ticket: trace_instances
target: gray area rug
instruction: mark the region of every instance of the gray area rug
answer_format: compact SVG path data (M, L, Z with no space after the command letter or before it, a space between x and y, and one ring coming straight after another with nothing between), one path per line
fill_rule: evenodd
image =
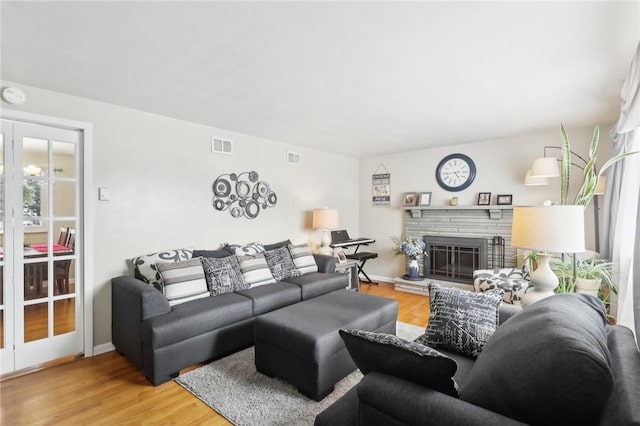
M362 375L358 369L335 385L335 390L321 401L317 402L300 394L295 387L279 379L268 377L256 371L254 360L254 348L251 347L179 376L175 381L231 422L239 426L268 425L312 425L317 415L339 398L362 379ZM406 339L412 340L424 333L424 328L397 322L397 335Z

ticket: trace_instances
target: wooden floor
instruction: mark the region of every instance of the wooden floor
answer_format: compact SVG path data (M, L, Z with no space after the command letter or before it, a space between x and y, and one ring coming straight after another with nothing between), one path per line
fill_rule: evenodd
M126 359L114 351L93 357L80 359L23 376L7 379L0 383L0 425L45 424L83 425L88 424L110 425L121 424L193 424L224 425L230 424L222 417L173 381L154 387ZM392 285L382 283L378 285L361 285L361 292L397 299L399 306L398 320L420 326L426 326L429 314L428 297L394 291ZM185 372L199 366L194 366L182 371Z

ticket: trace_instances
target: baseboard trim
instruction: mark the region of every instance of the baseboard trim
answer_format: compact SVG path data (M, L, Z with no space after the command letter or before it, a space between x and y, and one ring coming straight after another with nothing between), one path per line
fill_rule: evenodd
M116 349L114 345L110 342L96 346L94 346L93 354L94 356L113 351Z

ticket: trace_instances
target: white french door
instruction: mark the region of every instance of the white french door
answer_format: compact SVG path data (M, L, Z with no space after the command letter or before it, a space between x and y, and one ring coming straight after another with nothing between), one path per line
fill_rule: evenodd
M83 230L82 215L82 132L79 131L1 119L0 158L0 209L2 213L2 233L0 237L0 358L2 374L23 369L65 356L83 353L84 335L82 253Z

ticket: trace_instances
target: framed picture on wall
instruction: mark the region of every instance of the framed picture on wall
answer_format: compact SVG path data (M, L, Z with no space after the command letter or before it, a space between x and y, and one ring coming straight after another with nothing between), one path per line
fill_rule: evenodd
M431 202L431 192L422 192L417 195L417 205L420 206L430 206Z
M483 192L479 193L477 205L490 205L491 196L491 192Z
M415 206L416 202L416 193L414 192L408 192L404 194L403 205L404 206Z
M500 194L498 195L497 196L497 205L512 205L512 194Z

